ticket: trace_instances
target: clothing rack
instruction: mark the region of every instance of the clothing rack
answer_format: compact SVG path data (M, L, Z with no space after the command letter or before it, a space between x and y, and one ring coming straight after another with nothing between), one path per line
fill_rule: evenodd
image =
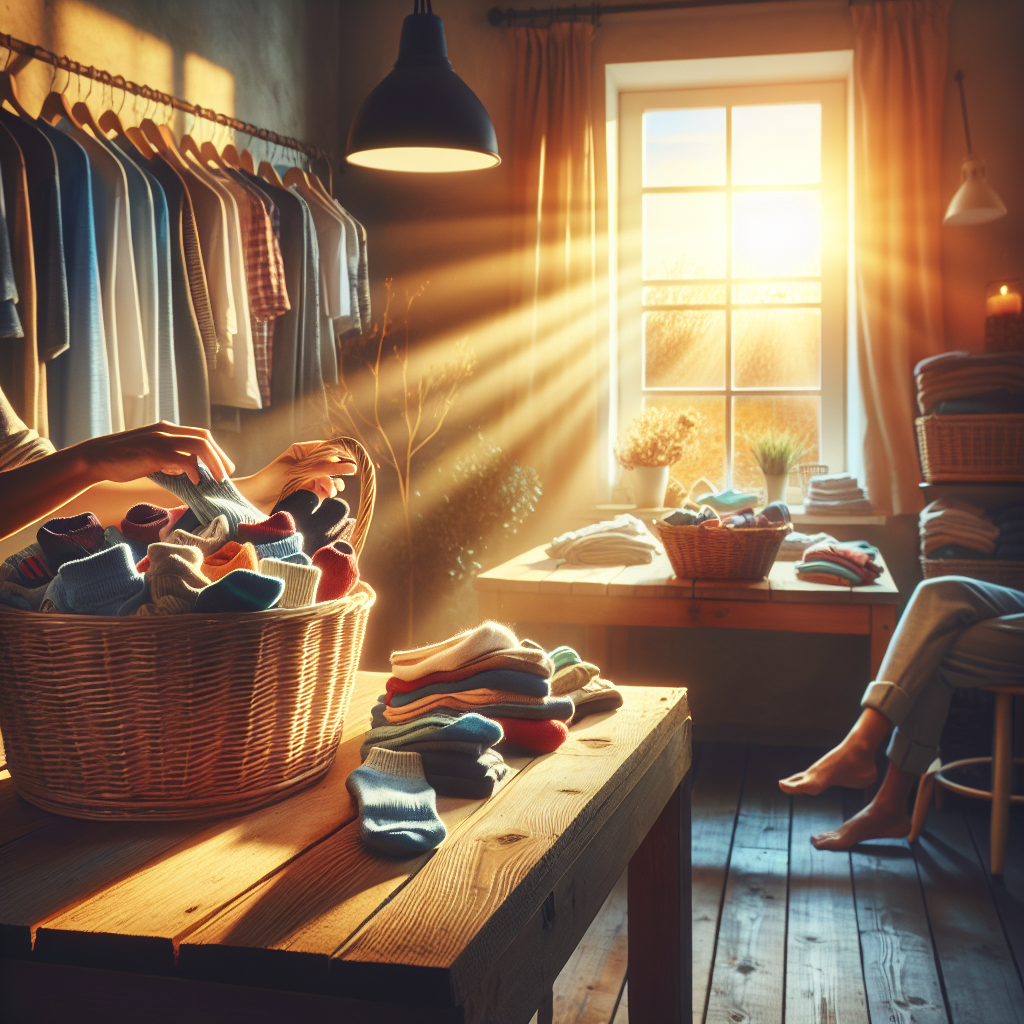
M528 21L532 24L538 18L554 21L561 19L575 21L588 18L595 25L602 15L652 12L705 7L728 6L743 4L778 2L778 0L662 0L658 2L627 4L575 4L571 6L521 9L493 7L488 13L488 19L491 25L496 27L504 23L511 27L518 22Z
M328 171L328 191L333 195L333 170L329 154L319 147L274 132L183 100L145 85L141 85L93 66L86 66L66 56L60 56L33 44L17 39L6 33L0 33L0 45L15 53L52 65L65 71L158 103L235 130L261 140L301 152L311 159L320 159L326 163Z

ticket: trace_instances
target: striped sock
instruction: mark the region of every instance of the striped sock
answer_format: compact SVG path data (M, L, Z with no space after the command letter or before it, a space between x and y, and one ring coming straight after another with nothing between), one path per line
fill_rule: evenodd
M311 565L295 564L272 558L261 558L258 571L264 575L278 577L284 581L285 586L278 606L282 608L296 608L309 606L315 604L317 588L321 575L321 569Z
M189 507L203 525L208 524L221 515L225 516L229 525L230 537L234 539L240 523L259 523L268 518L241 494L229 478L218 483L201 460L196 461L201 483L194 485L185 474L175 475L160 473L152 474L149 478L175 495Z

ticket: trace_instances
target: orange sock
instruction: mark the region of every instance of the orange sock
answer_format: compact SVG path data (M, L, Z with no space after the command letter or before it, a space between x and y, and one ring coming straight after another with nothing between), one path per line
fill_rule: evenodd
M207 555L202 564L202 572L212 581L217 581L236 569L246 569L254 572L258 571L258 558L256 550L252 543L240 544L234 541L230 541L216 551Z

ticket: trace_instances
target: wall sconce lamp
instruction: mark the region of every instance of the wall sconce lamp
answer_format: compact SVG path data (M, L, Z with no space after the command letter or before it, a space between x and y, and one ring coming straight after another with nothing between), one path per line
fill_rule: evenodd
M984 162L973 154L970 137L962 71L958 70L955 75L959 88L967 151L961 170L962 183L950 202L943 220L944 225L959 226L976 225L996 220L1007 214L1007 209L998 195L987 181Z
M403 20L398 59L392 71L370 92L351 124L346 155L351 164L384 170L429 173L484 169L500 164L495 132L487 111L472 90L456 75L448 59L442 19L432 13L431 0L415 0L414 13Z

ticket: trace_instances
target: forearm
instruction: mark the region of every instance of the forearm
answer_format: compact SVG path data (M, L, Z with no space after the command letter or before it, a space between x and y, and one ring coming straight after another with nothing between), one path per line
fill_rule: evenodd
M98 481L88 463L74 448L56 452L0 475L0 539L5 538L37 520L52 517L55 511L90 489Z

